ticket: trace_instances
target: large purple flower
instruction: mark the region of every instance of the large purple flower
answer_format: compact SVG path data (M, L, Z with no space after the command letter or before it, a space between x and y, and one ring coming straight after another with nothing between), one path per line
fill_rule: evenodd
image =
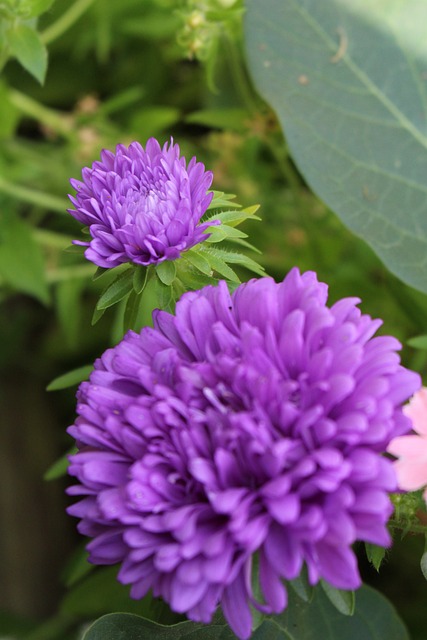
M359 539L386 546L390 540L385 526L392 509L387 493L397 488L392 463L382 455L391 439L409 430L411 424L401 411L401 404L420 387L419 376L401 367L397 351L401 346L393 337L372 337L382 322L361 314L354 298L344 299L327 308L327 285L318 282L315 273L292 270L280 285L268 277L243 284L230 296L226 283L185 294L178 303L175 316L157 311L154 328L144 328L139 335L130 331L119 345L107 351L97 363L90 379L79 389L78 420L68 431L76 440L80 451L71 458L70 471L80 482L69 493L85 496L68 511L81 519L79 531L93 538L88 547L93 564L121 563L118 580L130 585L133 598L142 598L149 589L168 602L174 611L184 612L194 620L209 622L218 603L238 638L248 638L251 633L250 603L264 612L280 612L286 607L287 597L283 581L297 578L305 562L311 584L323 578L337 588L354 589L361 583L351 544ZM258 577L264 603L256 603L251 588L254 554L258 554Z
M156 139L150 138L145 149L137 142L131 143L129 147L118 145L115 154L107 150L101 151L101 161L94 162L91 168L85 167L82 172L83 182L74 179L70 181L77 194L69 197L75 208L67 211L88 228L93 239L89 242L75 242L88 248L85 252L86 258L101 267L108 268L130 261L143 266L179 258L181 253L206 239L205 231L213 222L199 224L201 218L212 200L213 194L207 192L212 182L213 175L193 157L187 166L177 144L165 144L162 149Z

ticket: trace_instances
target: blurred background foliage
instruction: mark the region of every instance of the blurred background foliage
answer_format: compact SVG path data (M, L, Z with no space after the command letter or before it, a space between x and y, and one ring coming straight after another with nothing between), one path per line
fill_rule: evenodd
M94 302L109 275L93 282L94 265L85 262L80 251L70 251L71 240L80 236L79 224L66 213L70 177L80 178L81 168L97 159L101 149L154 136L165 142L173 136L188 159L194 155L214 172L214 189L236 194L243 207L260 202L262 223L247 223L244 229L263 254L258 258L269 274L280 280L292 266L315 270L330 286L330 297L360 296L364 313L384 318L384 329L404 342L426 332L427 298L391 276L367 246L344 228L337 218L310 192L289 156L275 115L253 90L244 64L241 26L242 0L120 0L54 0L0 0L0 326L1 406L0 457L0 636L30 640L72 639L85 622L114 609L143 613L153 603L132 603L110 569L90 570L82 560L81 541L75 533L75 523L65 515L64 480L43 481L47 468L71 446L64 428L74 420L75 388L46 394L47 383L65 371L91 363L106 347L121 338L118 321L107 313L95 327L90 326ZM390 552L379 576L360 555L365 578L391 597L416 640L424 639L426 590L419 566L424 539L415 537ZM427 351L405 347L403 363L425 374Z

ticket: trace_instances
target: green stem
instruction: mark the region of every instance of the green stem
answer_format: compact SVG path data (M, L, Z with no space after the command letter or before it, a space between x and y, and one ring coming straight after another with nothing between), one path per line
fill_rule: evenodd
M8 182L5 178L0 177L0 192L4 193L17 199L53 211L64 213L66 209L66 202L60 198L41 192Z
M48 127L68 138L73 138L73 124L70 118L59 114L55 110L48 108L17 90L10 89L9 92L9 97L12 104L22 112Z
M48 44L55 40L68 30L86 11L89 7L93 4L94 0L77 0L61 17L47 28L41 35L41 39L44 44Z

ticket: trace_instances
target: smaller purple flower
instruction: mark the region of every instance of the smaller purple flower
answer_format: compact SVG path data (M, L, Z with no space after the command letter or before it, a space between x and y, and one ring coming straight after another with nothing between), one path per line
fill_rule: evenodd
M212 199L213 193L208 193L214 175L193 157L187 165L184 157L180 157L180 147L172 142L161 147L156 139L150 137L144 149L137 141L128 146L117 145L115 154L108 150L101 151L101 161L94 162L91 168L85 167L82 172L83 182L71 178L70 183L76 191L76 197L68 195L75 208L67 211L78 221L88 226L92 239L88 242L74 241L75 244L86 246L85 257L100 267L111 268L128 261L145 266L179 258L182 252L203 241L208 237L205 232L208 227L218 223L211 221L199 224Z

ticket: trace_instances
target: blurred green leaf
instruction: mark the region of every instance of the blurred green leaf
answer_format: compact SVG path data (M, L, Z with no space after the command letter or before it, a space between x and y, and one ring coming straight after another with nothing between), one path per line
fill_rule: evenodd
M0 216L0 276L5 283L18 291L32 295L42 302L48 304L50 298L45 276L44 258L40 247L34 238L31 227L25 222L16 216L2 212Z
M417 336L409 339L407 342L408 345L416 349L423 350L427 350L427 335L420 335L422 336Z
M47 387L47 391L54 391L68 388L75 385L80 383L88 378L93 369L93 365L88 365L77 368L62 375L54 379Z
M277 112L291 153L304 178L312 188L353 231L365 239L393 273L412 286L427 293L427 189L426 185L427 165L427 95L424 76L427 63L427 48L422 25L427 24L427 3L414 0L393 3L368 0L262 0L247 0L245 17L246 49L249 67L258 90Z
M36 17L46 12L53 4L55 0L21 0L20 9L23 14L27 19L30 18Z
M168 106L159 105L138 110L130 123L131 128L136 134L138 139L144 141L151 137L159 136L164 130L170 128L180 120L180 111L176 108Z
M23 23L18 23L7 34L10 52L30 74L32 74L42 85L44 81L47 68L47 50L36 30L28 25Z

